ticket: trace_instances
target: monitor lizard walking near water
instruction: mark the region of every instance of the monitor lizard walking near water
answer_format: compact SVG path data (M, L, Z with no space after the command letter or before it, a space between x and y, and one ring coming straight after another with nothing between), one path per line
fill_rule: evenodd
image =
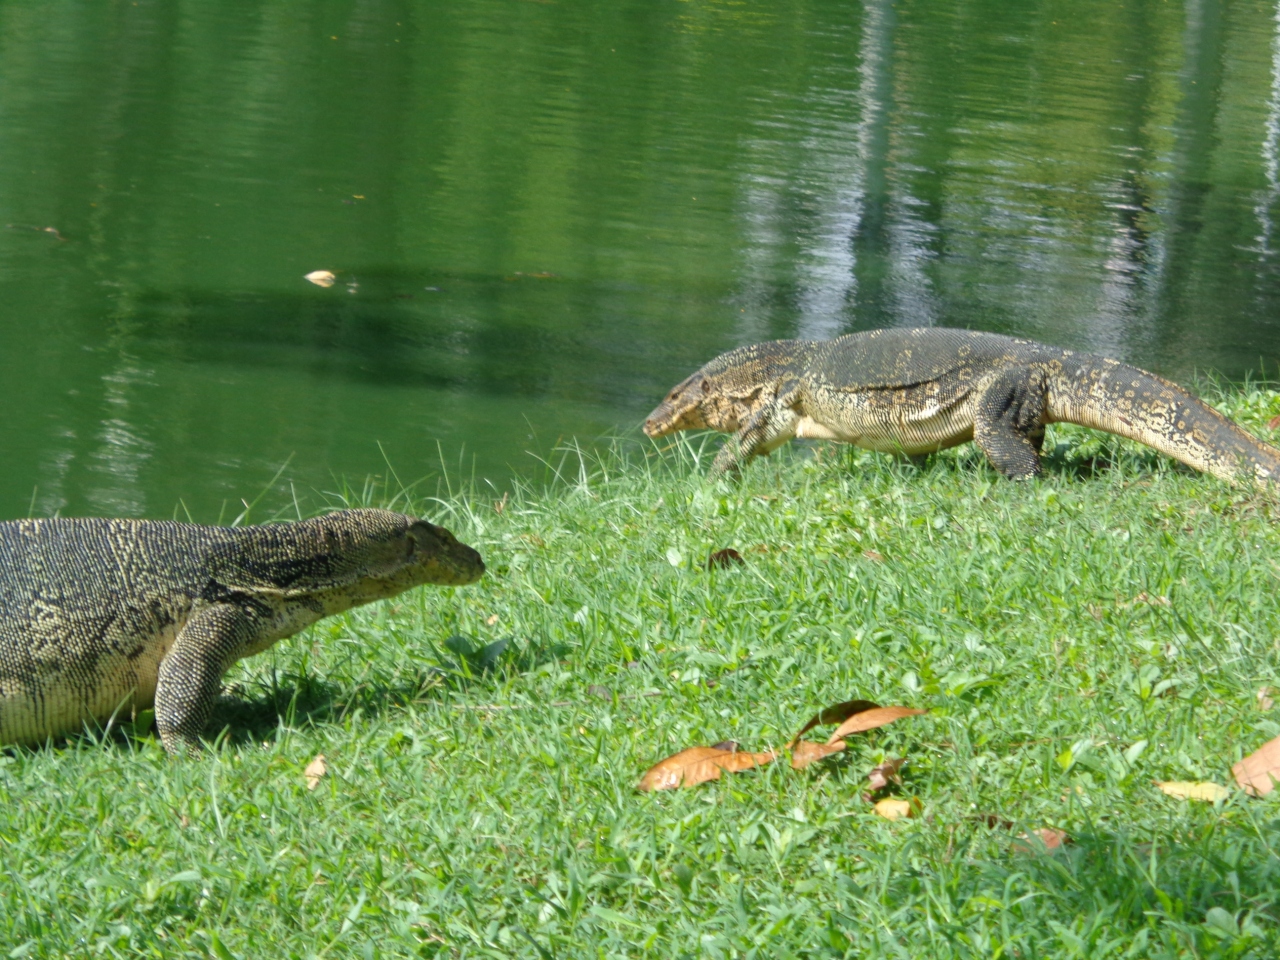
M646 420L644 432L652 438L687 429L711 429L733 434L713 462L712 476L736 469L754 456L769 453L793 437L837 440L880 451L914 455L927 453L974 440L998 472L1013 479L1041 473L1039 453L1047 423L1064 422L1099 429L1140 442L1197 469L1229 480L1280 481L1280 450L1260 441L1173 382L1115 360L990 333L945 328L877 329L827 341L779 340L742 347L717 356L677 386Z
M479 554L440 526L389 511L360 509L294 522L233 528L160 521L100 519L35 519L0 523L0 744L38 742L154 706L157 727L166 751L199 750L199 739L221 688L221 677L230 666L323 618L425 584L465 585L479 579L485 568Z

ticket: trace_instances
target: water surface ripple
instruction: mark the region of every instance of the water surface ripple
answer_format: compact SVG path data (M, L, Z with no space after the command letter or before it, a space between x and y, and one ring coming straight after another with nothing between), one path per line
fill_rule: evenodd
M876 326L946 324L988 329L1111 354L1171 376L1274 372L1280 362L1277 203L1280 198L1280 10L1275 3L1144 0L1057 2L653 0L607 4L470 0L428 5L382 0L38 5L0 0L0 355L9 403L0 426L0 515L97 514L228 519L261 494L259 513L394 469L406 481L459 463L499 485L565 440L630 435L661 393L711 355L744 342L786 336L827 337ZM338 274L328 289L302 279L317 268Z

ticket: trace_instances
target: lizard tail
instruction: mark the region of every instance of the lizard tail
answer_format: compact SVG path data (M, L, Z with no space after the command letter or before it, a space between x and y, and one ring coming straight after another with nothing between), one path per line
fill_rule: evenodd
M1280 450L1258 439L1173 382L1135 367L1105 358L1078 355L1064 362L1061 371L1049 375L1045 422L1068 422L1102 430L1145 444L1192 467L1230 481L1246 479L1261 483L1280 482Z

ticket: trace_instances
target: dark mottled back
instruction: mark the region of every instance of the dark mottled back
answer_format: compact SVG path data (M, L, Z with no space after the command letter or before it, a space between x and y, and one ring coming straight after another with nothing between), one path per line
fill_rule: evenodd
M945 378L963 367L990 368L1000 362L1033 362L1043 356L1062 357L1067 351L1032 341L983 332L949 328L889 328L851 334L817 344L807 374L811 380L844 390L899 389Z

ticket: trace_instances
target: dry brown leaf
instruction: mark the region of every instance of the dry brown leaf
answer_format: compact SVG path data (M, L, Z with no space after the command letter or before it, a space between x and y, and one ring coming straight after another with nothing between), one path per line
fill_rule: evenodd
M832 744L823 744L810 741L801 741L795 742L790 746L791 752L791 765L793 769L800 770L817 761L845 749L845 744L842 740Z
M885 562L885 557L880 552L873 549L866 549L862 551L862 556L874 562L881 563Z
M839 724L856 714L877 708L879 704L866 700L850 700L827 707L816 714L804 725L787 747L794 748L804 734L816 726L833 723Z
M1130 601L1133 604L1141 603L1156 606L1171 606L1168 597L1160 595L1154 596L1149 595L1146 591L1142 591ZM1128 606L1131 604L1122 604L1122 606Z
M990 813L980 813L970 815L964 819L980 823L991 829L1001 828L1006 830L1013 828L1014 823L1001 817L996 814Z
M1268 686L1263 686L1256 693L1257 706L1260 711L1268 711L1272 709L1274 705L1274 701L1271 695L1274 691Z
M1034 837L1040 840L1045 850L1050 851L1057 849L1065 843L1070 842L1070 837L1063 831L1052 828L1042 828L1026 833L1019 834L1019 840L1028 840ZM1014 842L1013 848L1022 853L1033 853L1038 852L1037 848L1027 844Z
M1239 786L1252 796L1264 796L1272 791L1280 779L1280 736L1268 742L1233 766L1232 772Z
M336 280L336 276L333 272L326 270L315 270L305 275L303 278L316 285L327 288L333 286Z
M1209 782L1168 781L1164 782L1156 781L1155 785L1164 793L1177 799L1212 802L1224 799L1230 794L1227 788L1221 785Z
M304 775L306 779L308 790L314 790L318 785L327 772L324 754L319 754L304 768Z
M876 814L890 820L896 820L915 816L919 808L919 802L915 800L910 800L895 798L887 798L879 801L874 805L873 809Z
M921 715L927 713L926 709L897 706L888 706L865 710L854 714L842 723L830 736L828 742L833 742L850 734L877 728L907 716Z
M706 781L719 779L722 770L738 772L771 762L777 755L772 752L754 753L725 748L721 745L688 748L656 764L645 773L637 787L640 791L664 790L682 786L693 786Z
M1268 422L1267 425L1270 430L1275 430L1280 427L1280 415L1271 418Z
M726 569L736 564L740 565L745 562L741 554L732 547L711 552L705 565L707 569Z
M890 782L901 783L899 772L902 765L906 762L906 757L889 759L873 768L868 774L868 780L871 791L873 792L886 788Z

